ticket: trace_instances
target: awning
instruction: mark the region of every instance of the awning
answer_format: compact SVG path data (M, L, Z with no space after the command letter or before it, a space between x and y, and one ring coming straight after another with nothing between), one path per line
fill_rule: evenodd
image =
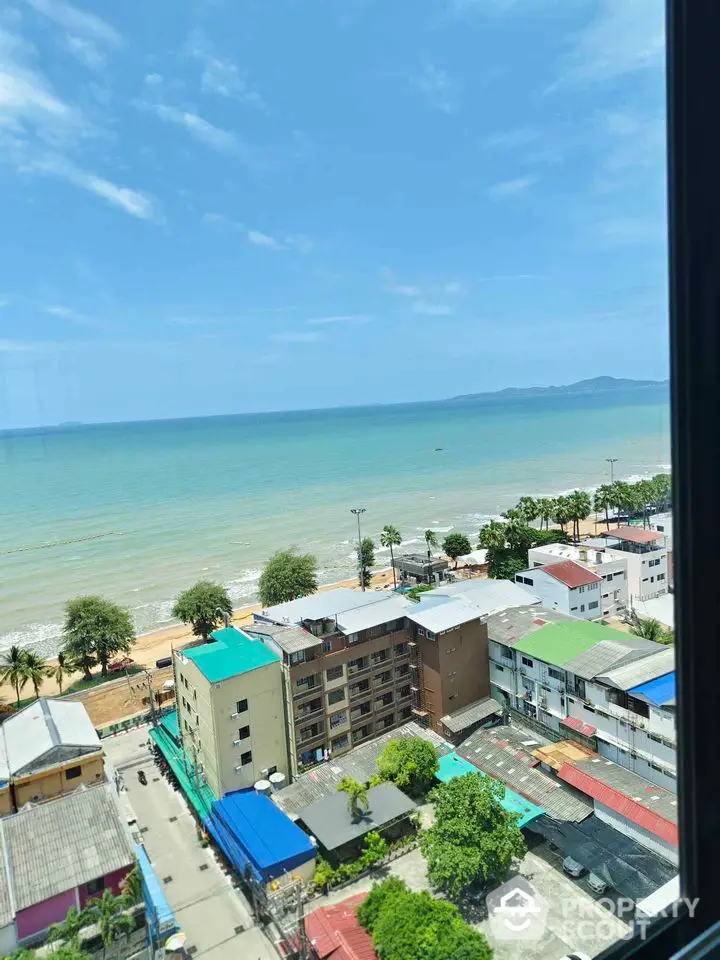
M569 716L566 717L566 718L560 721L560 725L572 730L587 738L594 736L597 728L590 724L584 722L578 718Z

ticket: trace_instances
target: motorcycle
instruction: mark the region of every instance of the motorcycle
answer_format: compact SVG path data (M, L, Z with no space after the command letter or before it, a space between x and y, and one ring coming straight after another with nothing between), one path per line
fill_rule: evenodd
M139 770L141 771L138 771L138 779L140 783L144 786L147 785L147 779L145 774L143 770Z

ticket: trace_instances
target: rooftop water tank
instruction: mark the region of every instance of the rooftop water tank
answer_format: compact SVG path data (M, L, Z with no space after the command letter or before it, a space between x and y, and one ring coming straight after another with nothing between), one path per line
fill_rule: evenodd
M286 775L280 772L275 772L268 777L269 781L274 792L281 790L286 784Z
M259 793L265 796L269 796L272 791L271 783L267 780L262 779L256 782L254 786L255 790Z

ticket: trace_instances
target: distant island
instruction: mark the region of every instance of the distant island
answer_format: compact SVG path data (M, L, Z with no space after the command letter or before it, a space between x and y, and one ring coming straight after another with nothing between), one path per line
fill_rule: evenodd
M467 400L513 398L524 398L563 395L576 395L598 393L617 392L650 388L669 387L669 380L640 380L617 378L609 376L602 376L594 378L582 380L568 385L519 388L510 387L495 391L455 396L451 399L455 401Z

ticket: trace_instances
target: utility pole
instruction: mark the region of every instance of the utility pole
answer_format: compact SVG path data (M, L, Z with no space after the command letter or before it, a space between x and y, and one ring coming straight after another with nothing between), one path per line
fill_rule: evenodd
M614 482L614 463L618 462L618 458L605 458L610 465L610 469L611 483L612 485Z
M304 913L303 894L302 883L297 883L297 905L298 927L299 949L299 956L300 960L307 960L308 956L308 943L306 931Z
M360 518L363 513L366 512L366 508L351 508L351 513L355 515L357 519L358 535L358 572L360 585L363 592L365 591L364 576L364 566L362 552L362 543L360 522Z

